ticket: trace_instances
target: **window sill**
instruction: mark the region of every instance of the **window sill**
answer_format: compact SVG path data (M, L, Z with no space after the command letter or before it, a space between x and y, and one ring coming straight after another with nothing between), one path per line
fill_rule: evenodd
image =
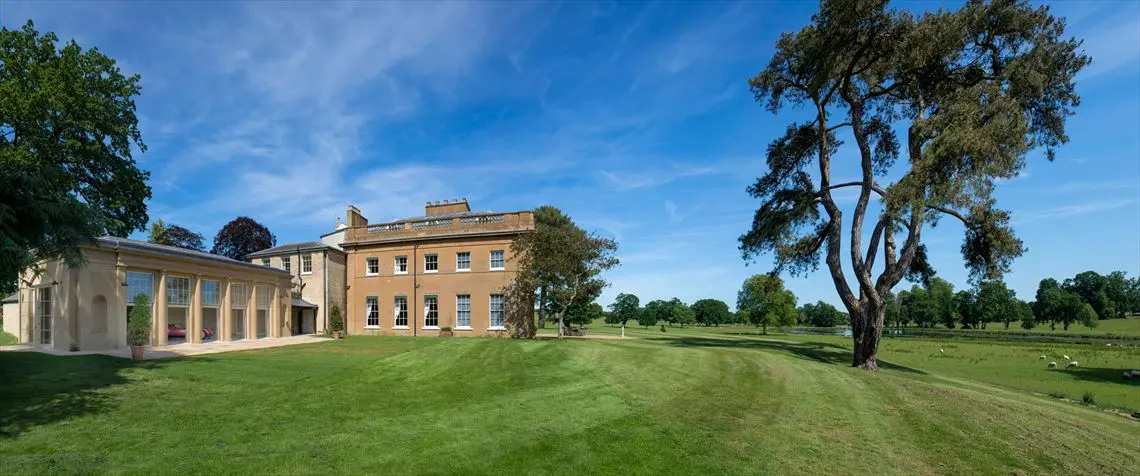
M396 330L407 330L410 328L407 326L394 326L393 329Z
M420 329L422 330L437 330L441 329L437 326L425 326Z
M311 272L303 272L299 274L301 275L310 275L314 274L310 271Z
M455 327L454 330L461 331L469 331L473 330L472 327L468 326L457 326L459 327Z
M491 268L488 270L493 271L505 271L505 268Z
M374 277L379 276L379 273L367 273L363 276L368 277Z
M381 327L377 325L378 326L366 326L368 325L364 326L364 329L380 329Z
M438 273L438 270L425 270L424 273L427 274L433 274Z
M407 271L399 272L400 271L393 273L396 275L407 275L408 273Z
M487 328L487 330L492 331L504 331L507 329L503 326L492 326Z
M457 269L456 272L470 272L470 271L469 267L468 269Z

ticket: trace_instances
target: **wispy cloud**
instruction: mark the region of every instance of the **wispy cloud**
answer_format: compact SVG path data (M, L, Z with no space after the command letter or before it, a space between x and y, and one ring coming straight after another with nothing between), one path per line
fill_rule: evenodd
M1136 189L1140 188L1140 179L1135 180L1116 180L1094 181L1075 181L1060 185L1058 189L1064 192L1076 192L1102 190L1127 189Z
M654 168L639 171L613 172L603 170L597 171L603 183L612 190L623 191L665 185L684 178L708 175L718 173L718 169L711 167L673 167L665 170Z
M1087 202L1028 212L1020 214L1015 219L1019 222L1030 222L1048 219L1052 219L1077 216L1095 213L1125 207L1137 203L1137 198L1127 198L1127 199L1091 201Z
M1123 4L1124 10L1132 10L1127 14L1111 18L1090 29L1085 38L1084 51L1094 59L1092 63L1079 74L1079 80L1087 80L1110 73L1127 66L1135 66L1140 60L1140 18L1137 18L1137 9L1135 4Z

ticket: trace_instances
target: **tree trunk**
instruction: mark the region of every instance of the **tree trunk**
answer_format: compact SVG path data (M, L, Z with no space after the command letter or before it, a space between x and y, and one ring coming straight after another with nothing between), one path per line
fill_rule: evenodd
M540 287L539 302L539 314L538 327L544 329L546 322L545 297L546 293L546 289L545 285Z
M875 308L868 302L863 310L852 314L853 359L852 366L869 371L878 371L877 356L877 350L881 339L885 314L885 308Z

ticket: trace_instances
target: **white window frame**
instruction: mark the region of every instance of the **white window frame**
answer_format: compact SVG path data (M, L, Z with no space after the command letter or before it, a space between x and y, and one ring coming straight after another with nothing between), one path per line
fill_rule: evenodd
M166 277L167 307L184 308L189 308L193 298L190 284L191 278L186 276L168 275ZM185 289L181 289L185 294L185 301L171 299L181 291L172 284L177 283L185 283Z
M142 284L137 278L143 276L147 277L150 285L145 294L152 305L154 304L155 284L155 275L149 272L133 271L127 271L126 276L127 284L127 293L128 295L126 299L128 306L133 306L133 301L135 296L130 295L132 284Z
M271 265L271 259L269 258L261 258L262 266L266 267L270 267Z
M365 276L379 276L379 257L365 257ZM370 269L373 262L375 263L375 272L372 272Z
M36 335L34 338L37 345L44 346L53 346L54 314L53 310L54 294L52 287L48 285L34 288L35 292L34 298L35 302L34 307Z
M489 311L488 330L505 330L505 298L503 294L491 294L489 297L489 304L488 309ZM499 297L499 308L496 312L494 301L495 303L495 297ZM499 325L495 325L495 313L499 312Z
M365 329L376 329L380 328L379 305L379 300L377 296L365 296ZM370 321L375 321L375 324L371 324Z
M245 310L249 307L248 303L250 295L251 286L247 283L230 283L229 296L231 309L238 309Z
M282 269L287 272L291 273L291 258L287 256L283 256L284 257L281 257L282 266L281 270Z
M489 254L489 269L492 271L501 271L505 270L505 250L491 250ZM495 260L494 258L496 252L502 254L502 262L500 267L496 267L494 264Z
M460 294L456 296L456 329L463 330L471 330L471 296L468 294ZM462 324L462 316L466 313L466 325ZM461 302L461 298L466 298L465 309L464 308L464 303Z
M394 296L393 307L394 311L393 316L393 329L408 329L408 301L406 295ZM404 322L403 325L399 324L401 317L401 313Z
M429 254L424 254L424 273L438 273L439 269L439 261L438 254L433 253ZM434 258L435 270L429 270L428 267L429 257Z
M301 275L308 275L312 274L312 253L302 255L301 260Z
M255 310L269 310L272 306L273 299L272 294L272 286L259 284L255 285L256 295Z
M408 260L406 255L402 255L400 256L395 256L393 263L394 274L399 275L404 275L408 274Z
M456 272L471 272L471 254L468 250L463 252L456 252ZM462 262L461 257L465 255L466 257L466 268L460 266Z
M423 330L439 330L439 314L438 295L424 295L424 317ZM433 312L434 312L435 325L428 325L429 319ZM429 299L434 306L434 310L432 308L429 304Z

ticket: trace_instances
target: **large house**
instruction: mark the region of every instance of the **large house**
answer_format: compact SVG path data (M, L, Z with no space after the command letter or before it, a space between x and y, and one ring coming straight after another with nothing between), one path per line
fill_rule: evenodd
M18 312L12 315L5 314L5 329L13 328L21 343L58 350L106 350L126 347L126 327L135 296L144 295L149 298L153 318L150 344L156 345L278 337L291 334L292 300L290 296L291 276L283 271L202 252L114 237L101 237L79 247L87 264L72 269L59 259L40 263L41 273L26 271L19 277Z
M336 304L343 314L345 307L345 273L346 253L338 245L322 242L309 241L282 245L249 254L246 258L252 263L280 269L290 274L293 281L293 305L292 334L302 334L325 333L328 328L328 314L332 306Z
M457 335L494 335L505 331L503 291L517 275L516 260L511 259L511 244L517 236L534 230L534 216L530 211L500 213L488 212L472 212L466 199L429 203L425 207L425 215L371 225L356 207L349 206L347 226L341 246L347 253L347 301L346 330L351 334L416 335L438 335L442 327L451 327Z

